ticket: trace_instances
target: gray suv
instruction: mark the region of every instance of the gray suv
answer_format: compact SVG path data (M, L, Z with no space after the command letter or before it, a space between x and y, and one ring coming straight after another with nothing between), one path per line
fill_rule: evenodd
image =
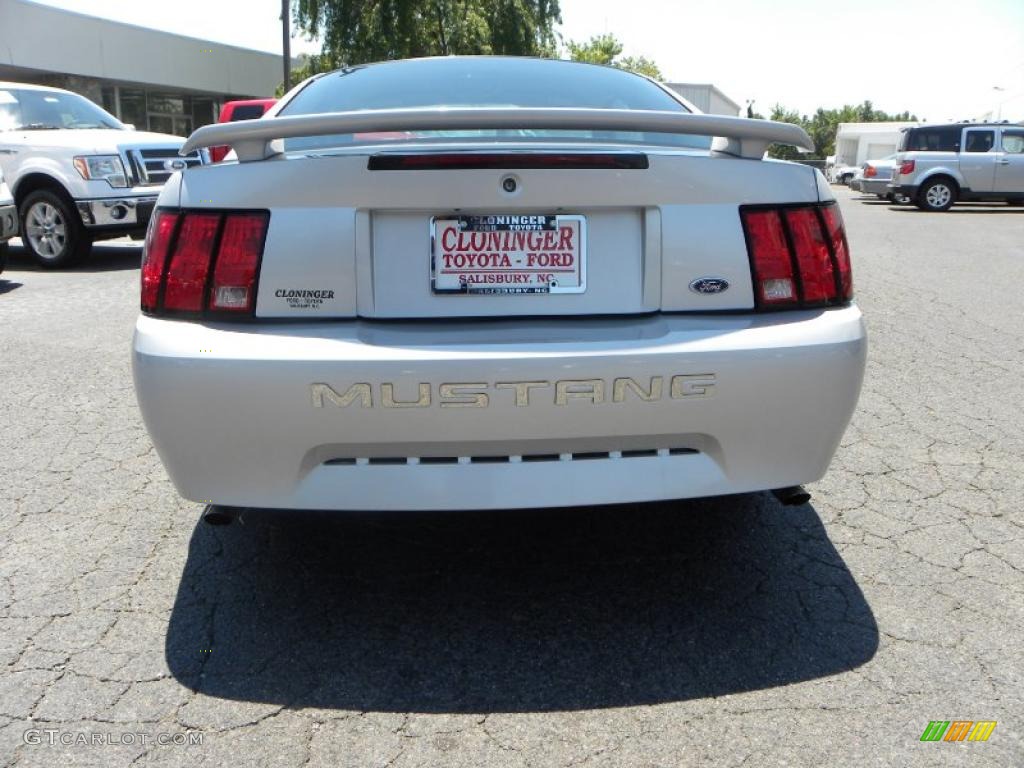
M1024 204L1024 125L1003 123L961 123L955 124L922 126L906 129L901 139L893 176L889 186L892 191L907 195L921 210L946 211L957 201L979 201L1002 200L1014 205Z

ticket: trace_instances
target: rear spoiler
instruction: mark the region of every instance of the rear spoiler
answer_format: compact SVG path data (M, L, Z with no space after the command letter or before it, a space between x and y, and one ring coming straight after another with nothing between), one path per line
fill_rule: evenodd
M357 111L265 118L204 126L194 131L181 148L179 154L186 155L201 147L228 145L234 148L240 162L262 160L283 153L281 139L355 133L442 130L507 129L592 130L669 133L713 137L712 152L759 160L771 143L780 143L813 152L814 146L806 131L796 125L757 119L663 111L642 111L617 109L472 107L468 108L424 108Z

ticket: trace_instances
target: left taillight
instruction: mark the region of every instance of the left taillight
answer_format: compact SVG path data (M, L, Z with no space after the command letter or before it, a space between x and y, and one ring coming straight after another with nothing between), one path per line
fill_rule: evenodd
M740 213L749 253L756 306L760 310L783 309L797 309L844 304L852 300L853 286L848 246L841 214L835 203L813 205L743 206Z
M864 170L864 174L863 174L865 178L873 178L877 176L877 169L871 165L867 165Z
M151 221L144 248L141 275L141 309L147 314L161 316L221 316L250 317L254 314L258 274L270 215L265 211L225 211L158 209Z

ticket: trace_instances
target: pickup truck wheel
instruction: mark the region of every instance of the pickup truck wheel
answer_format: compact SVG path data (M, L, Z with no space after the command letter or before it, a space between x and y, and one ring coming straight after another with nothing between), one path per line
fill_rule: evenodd
M39 190L28 195L19 208L23 243L41 267L51 269L71 266L87 254L91 246L91 241L76 212L62 197L48 190Z
M0 245L0 274L2 274L6 267L8 256L8 246L7 242L2 242Z

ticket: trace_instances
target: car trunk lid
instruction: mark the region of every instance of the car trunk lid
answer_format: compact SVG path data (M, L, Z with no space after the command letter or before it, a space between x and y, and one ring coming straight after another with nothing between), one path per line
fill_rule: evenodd
M261 267L256 315L262 317L434 318L626 314L659 311L749 310L754 305L748 256L738 209L745 204L818 202L819 189L813 169L788 163L756 161L697 151L600 147L581 153L578 146L508 146L486 148L410 146L273 158L266 161L193 168L181 177L181 206L270 210L270 223ZM527 274L526 269L572 268L583 274L561 273L572 290L504 291L451 290L453 275L439 275L438 259L461 254L455 273L485 280ZM515 238L523 221L542 234ZM557 232L576 225L576 240L564 240ZM467 225L462 247L450 227ZM518 288L522 283L479 285ZM439 225L449 238L439 243Z

